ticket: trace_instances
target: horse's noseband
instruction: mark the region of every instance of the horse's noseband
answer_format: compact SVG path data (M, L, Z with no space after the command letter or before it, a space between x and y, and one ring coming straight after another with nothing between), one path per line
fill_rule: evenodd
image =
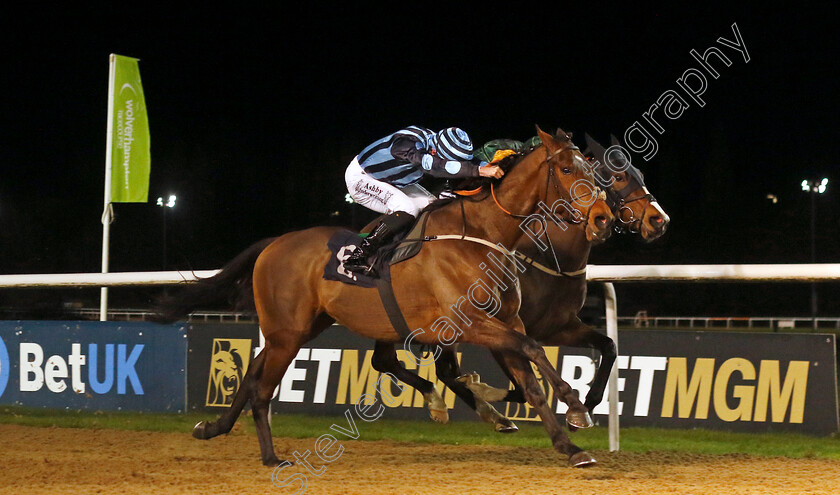
M637 233L640 231L647 209L643 209L641 217L637 218L630 207L628 205L635 202L646 199L650 204L658 202L650 192L649 193L643 184L639 185L637 182L637 187L633 188L624 195L621 195L611 187L607 189L612 193L609 203L612 203L611 208L617 211L615 229L616 233ZM638 197L628 200L626 198L635 192L641 190L646 193ZM630 217L627 221L623 219L621 213L625 211L630 211Z

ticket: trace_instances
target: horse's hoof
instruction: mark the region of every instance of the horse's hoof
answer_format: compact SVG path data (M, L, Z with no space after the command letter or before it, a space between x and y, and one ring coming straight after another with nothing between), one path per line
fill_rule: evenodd
M566 420L567 424L571 427L580 428L589 428L595 425L589 413L588 412L568 411L566 416Z
M430 418L434 421L441 424L447 424L449 420L448 410L443 410L429 409Z
M201 439L204 440L209 439L206 429L207 423L206 421L199 421L194 427L192 432L192 436L197 439Z
M280 460L278 457L274 456L270 458L262 461L263 465L265 466L274 468L281 465L291 466L294 465L294 462L286 460Z
M576 432L579 428L570 424L567 423L567 427L570 432L572 433Z
M465 385L476 397L488 402L497 402L503 400L507 395L509 391L505 389L496 388L480 382L472 382Z
M456 377L456 381L466 384L480 382L480 375L476 372L472 372L470 373L466 373Z
M505 433L503 434L511 433L515 433L519 431L518 427L514 423L508 419L504 417L504 421L499 421L495 423L495 431L498 433Z
M437 391L433 390L434 391L424 394L425 403L429 410L429 413L432 420L438 423L447 424L449 420L448 409L446 403Z
M570 457L569 462L572 467L586 467L591 466L597 463L597 462L588 452L584 451L580 451Z

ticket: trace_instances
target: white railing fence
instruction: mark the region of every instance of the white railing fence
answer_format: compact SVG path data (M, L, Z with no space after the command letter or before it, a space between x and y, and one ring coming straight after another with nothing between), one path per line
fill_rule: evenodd
M0 275L0 288L22 288L103 287L132 286L140 285L153 286L170 285L194 281L200 278L206 278L215 275L219 270L203 270L199 271L173 271L139 272L87 273L42 274Z
M840 281L840 263L833 264L754 264L732 265L592 265L588 267L587 280L591 282L603 282L605 290L606 320L607 335L614 340L618 352L618 333L617 300L613 282L653 282L674 281L697 282L833 282ZM617 361L611 373L608 388L609 414L609 444L611 452L619 450L618 381Z
M658 316L638 315L618 317L619 328L687 328L710 329L751 329L755 328L776 330L787 329L807 328L811 329L840 330L840 317L821 317L813 318L809 317L763 316L739 317L704 316Z
M618 329L617 300L613 283L682 281L687 282L737 282L741 283L764 282L840 282L840 263L828 264L739 264L709 265L588 265L587 281L604 283L607 334L618 345ZM170 285L189 282L214 275L218 270L189 271L143 272L0 275L0 288L51 287L105 287L143 285ZM619 449L617 362L613 367L608 387L609 415L609 443L611 452Z

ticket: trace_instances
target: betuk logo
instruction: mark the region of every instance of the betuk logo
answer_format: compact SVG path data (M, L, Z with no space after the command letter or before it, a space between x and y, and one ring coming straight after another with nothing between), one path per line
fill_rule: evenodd
M104 344L104 361L99 356L99 346L94 343L88 344L88 355L82 354L82 346L79 342L71 344L71 352L66 359L59 355L53 355L45 360L44 350L38 343L20 342L20 392L37 392L45 385L52 393L61 393L67 389L67 379L70 379L72 389L75 393L82 394L86 392L87 384L95 394L105 394L111 391L116 381L116 393L122 395L127 393L129 383L135 395L144 395L143 387L135 368L145 345L141 344L134 345L129 352L127 344ZM87 366L88 382L83 381L82 366ZM104 374L104 379L100 381L100 366Z

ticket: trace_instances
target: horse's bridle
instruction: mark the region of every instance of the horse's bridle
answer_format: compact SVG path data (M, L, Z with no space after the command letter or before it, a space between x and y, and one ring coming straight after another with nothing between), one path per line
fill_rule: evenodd
M632 210L628 205L634 202L646 199L651 203L656 203L657 201L653 195L647 189L644 182L644 176L636 167L629 165L626 170L629 180L627 186L620 190L616 190L612 184L605 188L608 204L615 213L616 220L614 229L618 233L635 233L639 232L643 223L647 209L643 209L641 218L636 218ZM601 169L598 172L602 179L606 181L611 178L608 172ZM621 213L625 211L630 212L630 219L625 221L622 217ZM627 199L639 190L645 193L632 199ZM634 227L637 223L638 227Z
M563 198L563 192L562 185L551 164L551 160L563 152L580 150L577 146L570 142L570 145L550 153L546 147L546 157L543 163L547 164L547 171L546 184L543 203L547 202L549 184L551 184L559 197ZM592 208L598 199L606 199L605 191L599 187L593 185L594 190L591 193L596 197L589 205L585 215L581 214L576 208L574 218L560 218L564 221L575 225L587 222L589 218ZM530 216L513 213L501 205L496 197L493 183L491 181L491 194L497 207L509 216L519 219L525 219ZM568 191L572 203L577 202L581 196L576 197L572 197L574 191ZM517 155L524 155L527 153L517 153ZM578 218L578 215L582 215L582 218Z
M570 141L569 146L563 147L550 153L546 147L546 159L542 162L547 165L547 173L546 184L543 203L547 201L549 186L550 183L559 197L563 198L562 185L551 164L551 160L563 152L580 150L579 148ZM598 199L606 199L605 191L599 187L593 185L594 191L591 192L595 197L588 206L586 213L582 218L577 218L577 215L583 215L575 208L575 218L571 219L565 218L560 218L560 220L576 225L588 223L592 208ZM544 236L551 252L556 269L556 273L565 276L580 276L576 271L574 275L569 275L561 269L557 255L550 237L547 230L547 222L540 237ZM491 194L497 207L511 217L522 220L530 218L530 215L523 215L512 213L501 205L496 197L493 183L491 181ZM573 191L569 191L570 201L575 203L580 197L573 197ZM523 156L526 153L516 153ZM533 151L534 147L529 152Z

